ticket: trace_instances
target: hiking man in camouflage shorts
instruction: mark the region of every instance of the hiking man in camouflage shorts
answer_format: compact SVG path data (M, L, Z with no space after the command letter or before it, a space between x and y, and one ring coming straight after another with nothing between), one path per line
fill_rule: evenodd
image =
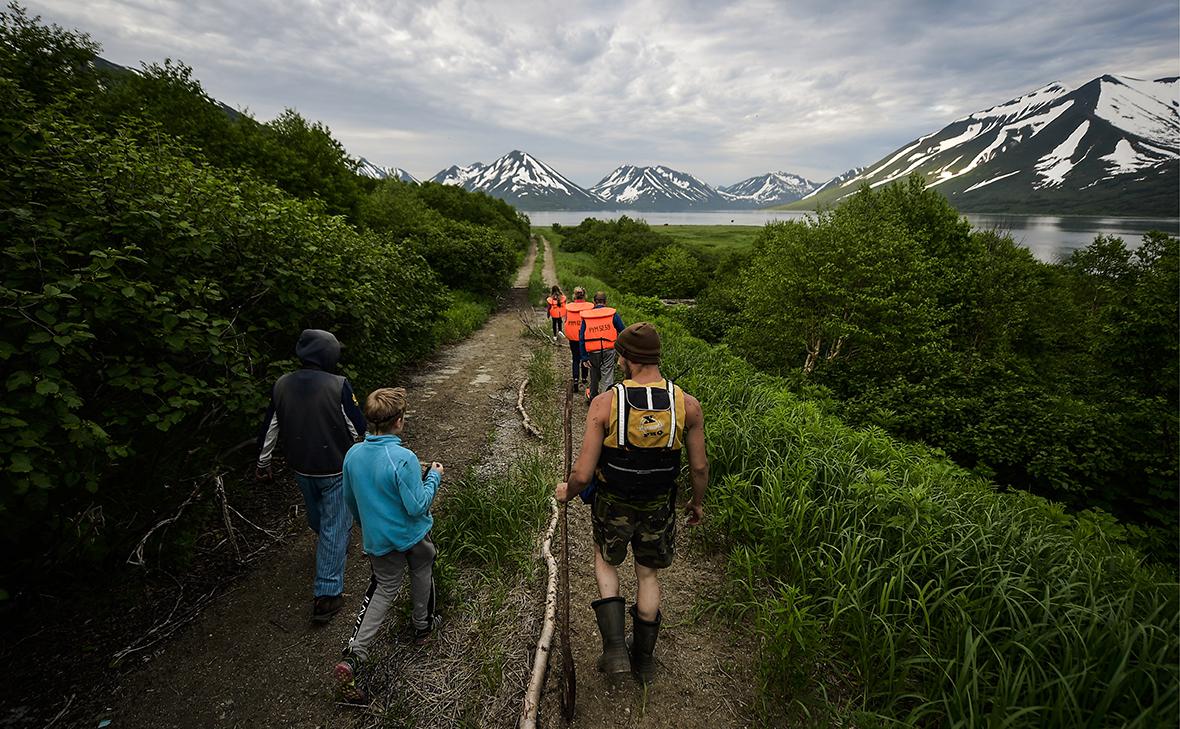
M699 524L703 517L703 499L709 478L700 402L663 377L659 370L660 338L653 325L642 321L624 329L613 344L624 380L593 399L588 411L583 445L568 481L557 484L555 499L564 502L583 492L593 479L592 518L596 577L601 598L592 603L604 646L597 666L612 682L631 671L643 685L654 678L654 650L661 622L659 570L670 566L674 558L676 481L681 469L681 450L687 450L693 494L686 507L688 526ZM636 603L630 609L633 631L629 646L625 636L625 601L619 594L618 568L631 546L637 580Z

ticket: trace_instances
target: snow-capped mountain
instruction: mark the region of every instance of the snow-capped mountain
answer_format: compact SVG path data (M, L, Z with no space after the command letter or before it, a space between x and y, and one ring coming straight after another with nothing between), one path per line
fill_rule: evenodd
M718 188L718 193L727 201L736 205L760 207L789 203L802 198L818 187L819 183L808 180L800 176L785 172L777 171L750 178L735 184Z
M545 163L522 151L515 150L488 164L476 163L462 167L454 166L441 171L433 177L431 181L462 186L469 190L479 190L526 210L559 209L592 210L601 208L601 200L590 192L574 183Z
M826 186L805 200L810 204L829 203L854 192L862 183L877 187L918 172L929 184L944 193L958 209L969 212L1067 212L1177 216L1180 212L1180 89L1177 77L1148 81L1108 74L1071 90L1056 82L995 107L969 115L904 146L842 183Z
M644 166L622 165L589 189L610 206L652 211L667 211L693 209L713 209L726 207L726 200L713 187L691 175L662 166Z
M409 182L418 184L419 180L405 170L397 167L382 167L375 164L360 156L357 172L358 175L378 179L396 178L404 182Z
M822 193L826 190L840 186L864 172L867 168L862 166L851 169L830 179L804 195L802 199L806 200Z
M484 169L486 167L481 163L477 162L465 166L453 165L439 172L430 179L430 181L442 184L461 186L466 186L467 181Z

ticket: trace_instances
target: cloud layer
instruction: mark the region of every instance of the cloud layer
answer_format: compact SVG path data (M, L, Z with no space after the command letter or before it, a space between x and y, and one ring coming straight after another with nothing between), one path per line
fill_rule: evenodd
M514 148L527 150L588 187L621 163L670 165L716 184L728 184L775 168L821 180L876 159L921 134L1055 80L1076 85L1107 72L1149 78L1180 75L1180 5L1155 1L1001 0L986 3L933 0L901 2L705 2L700 0L631 2L493 3L465 0L434 2L327 2L315 0L39 0L28 7L46 20L90 33L110 60L127 65L173 57L191 64L210 95L268 120L288 106L328 124L352 153L426 177L451 164L490 160Z

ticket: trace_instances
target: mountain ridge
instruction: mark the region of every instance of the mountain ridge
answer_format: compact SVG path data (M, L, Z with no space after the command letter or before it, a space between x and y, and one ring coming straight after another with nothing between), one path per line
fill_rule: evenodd
M832 204L865 184L875 188L917 173L931 186L940 190L958 209L971 212L1079 213L1164 216L1180 215L1180 82L1174 76L1151 81L1107 74L1072 89L1054 81L1022 96L960 118L897 149L838 184L827 183L802 200L785 207L800 209Z

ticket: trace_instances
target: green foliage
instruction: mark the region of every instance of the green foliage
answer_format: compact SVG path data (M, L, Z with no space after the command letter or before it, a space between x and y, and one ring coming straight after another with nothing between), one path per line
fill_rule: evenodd
M1124 543L1128 531L1107 515L1094 511L1072 516L1060 506L1023 492L1004 492L930 449L897 441L879 429L853 430L791 392L791 382L761 373L722 347L710 347L653 309L635 308L636 299L611 293L627 320L655 320L664 345L662 368L702 402L712 475L707 502L711 540L728 553L731 591L715 605L751 627L761 638L760 675L763 691L784 700L827 693L831 675L848 676L856 687L857 724L1043 727L1160 725L1176 714L1180 674L1180 595L1172 578L1143 565L1143 557ZM558 273L572 284L563 264Z
M448 218L499 229L515 240L518 247L522 249L527 247L530 226L528 217L504 201L481 192L469 192L457 186L428 182L415 186L419 198L431 209Z
M99 47L86 34L67 31L56 25L43 26L39 17L30 19L23 7L12 1L8 6L7 12L0 12L0 68L4 77L25 93L33 104L40 106L65 101L76 95L84 96L96 91L98 87L93 61Z
M444 516L436 521L434 536L441 554L455 563L494 571L507 580L516 577L533 559L532 552L534 535L541 530L548 512L548 496L551 492L553 480L550 463L538 453L532 453L513 465L507 478L480 477L470 473L448 491L443 508Z
M444 344L460 341L476 331L487 321L494 308L494 302L489 298L481 297L466 291L455 291L450 294L451 302L434 326L433 337L434 341Z
M707 273L698 259L683 246L668 245L649 254L624 272L621 278L621 284L626 290L641 295L669 298L690 298L705 286Z
M818 386L834 395L839 413L854 424L880 426L899 436L936 445L964 465L1005 484L1066 500L1079 509L1097 505L1152 528L1136 532L1164 560L1175 554L1177 423L1177 243L1172 237L1150 234L1136 254L1128 251L1121 240L1101 238L1064 265L1043 264L1005 235L971 230L942 196L913 179L877 190L867 189L807 222L774 223L763 228L747 257L722 263L695 309L678 317L711 341L723 341L758 368L788 377L800 387Z
M488 295L507 286L515 269L514 245L508 237L498 230L462 221L445 220L439 228L421 228L407 237L407 244L426 259L447 286Z
M6 558L0 580L6 588L32 577L52 575L68 559L84 567L112 552L120 555L183 496L166 487L205 472L252 432L274 376L293 365L291 353L300 329L330 329L346 344L344 369L361 391L387 383L397 370L429 352L440 340L457 338L479 326L490 311L489 293L504 282L527 222L504 205L460 191L423 199L396 187L365 184L327 128L289 111L265 126L214 103L182 63L145 66L142 75L93 65L97 47L85 37L30 19L13 5L0 16L0 287L0 465L9 475L0 489L0 532ZM453 287L481 294L449 293L419 250L430 253ZM391 198L406 203L387 212L380 205ZM431 206L439 199L454 203L441 212Z
M130 133L106 138L49 112L33 117L44 144L5 160L7 184L0 199L0 234L5 240L2 288L5 339L0 350L6 393L0 435L0 454L15 477L3 496L4 534L11 539L25 538L45 517L120 475L123 467L135 469L137 488L126 487L111 496L127 503L147 496L139 490L175 473L178 457L226 426L242 435L241 413L254 413L264 404L266 363L277 352L288 353L299 330L308 326L331 329L357 353L350 364L377 379L430 348L433 312L442 308L443 296L426 263L398 244L353 229L263 184L232 178L193 163L165 143L142 149Z
M543 280L544 258L544 248L539 239L536 242L536 255L533 267L528 282L528 292L527 297L529 302L535 302L543 306L546 298L550 292Z
M685 298L694 296L707 282L707 266L703 266L701 257L682 246L676 246L673 238L653 231L646 222L623 216L611 222L588 218L575 227L554 226L560 249L569 252L584 252L592 255L596 263L596 273L611 284L636 293L658 296ZM657 283L647 280L651 275L675 293L659 292Z

